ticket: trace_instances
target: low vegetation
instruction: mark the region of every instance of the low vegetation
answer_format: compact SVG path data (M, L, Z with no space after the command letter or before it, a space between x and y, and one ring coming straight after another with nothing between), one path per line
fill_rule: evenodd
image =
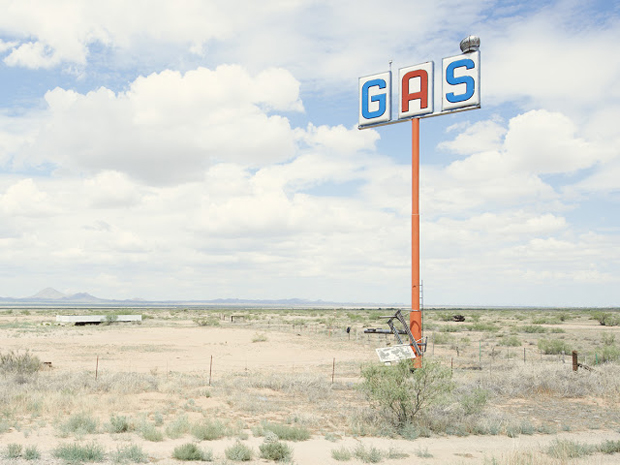
M442 401L452 390L454 386L451 371L437 362L425 360L421 368L414 371L410 360L404 360L393 366L385 366L374 364L366 366L362 370L363 381L360 388L372 405L391 416L394 425L400 428L412 422L420 411Z
M183 461L213 461L213 456L212 451L209 450L207 451L200 448L194 443L188 443L175 447L173 453L173 458Z
M405 454L397 447L386 450L372 446L373 436L416 442L428 437L502 435L512 438L594 429L618 430L617 412L609 408L619 397L620 326L616 326L617 312L478 310L461 309L465 322L453 321L454 311L426 312L425 328L433 328L422 368L413 371L410 360L389 366L339 359L307 364L287 360L267 369L235 360L226 368L217 356L212 380L208 371L211 349L228 351L231 343L205 341L204 363L195 369L178 371L173 360L184 360L174 348L123 342L123 348L105 348L110 359L126 357L125 350L172 354L169 365L111 370L104 364L95 377L95 357L83 363L84 369L68 370L61 366L47 367L32 351L12 350L0 352L0 457L7 462L50 461L57 463L145 463L156 460L228 463L254 461L295 463L305 440L323 438L333 461L375 463L402 458ZM391 309L334 311L290 309L274 315L275 310L250 310L244 318L235 319L234 327L244 329L248 350L263 351L284 336L293 340L333 348L336 358L342 350L367 352L372 360L375 348L393 344L393 336L363 334L364 327L382 327L377 317L389 313ZM620 441L610 440L595 445L546 437L541 442L551 445L489 458L484 463L505 465L526 464L586 463L594 454L620 454ZM172 324L204 335L231 328L230 312L221 314L174 309L167 311L145 311L145 323L137 329ZM79 335L97 331L115 332L121 325L92 328L41 328L41 337L48 337L58 331ZM17 341L24 329L36 335L37 325L13 322L14 313L0 331ZM61 444L50 450L26 444L50 429ZM406 449L420 458L432 458L436 452L416 444ZM570 355L573 349L579 351L580 370L573 372ZM214 440L226 440L227 449L213 443L217 455L203 446ZM347 436L359 438L359 447L337 443ZM14 432L24 436L23 446L13 439ZM221 326L220 330L201 329L196 326ZM84 354L70 354L82 364ZM103 441L114 441L107 451Z
M238 440L235 444L225 449L225 455L227 459L235 461L248 461L252 460L254 456L254 452L251 447L239 441Z

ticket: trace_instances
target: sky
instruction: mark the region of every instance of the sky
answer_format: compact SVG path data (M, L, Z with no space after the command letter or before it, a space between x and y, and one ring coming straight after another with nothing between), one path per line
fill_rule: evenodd
M411 127L409 122L358 131L358 78L377 73L434 60L437 70L443 58L460 54L459 41L472 33L481 38L481 109L420 120L421 275L424 305L620 306L620 115L620 3L606 1L393 0L387 4L365 0L198 0L158 1L0 0L0 296L27 297L49 286L65 293L85 292L110 299L187 300L227 298L312 300L411 304Z

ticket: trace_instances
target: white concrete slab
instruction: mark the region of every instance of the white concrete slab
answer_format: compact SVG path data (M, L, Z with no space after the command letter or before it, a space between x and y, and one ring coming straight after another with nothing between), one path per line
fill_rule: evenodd
M56 315L56 323L67 324L96 324L110 321L117 322L138 322L142 321L142 315L113 315L114 320L110 320L108 316L104 315L90 315L72 316Z

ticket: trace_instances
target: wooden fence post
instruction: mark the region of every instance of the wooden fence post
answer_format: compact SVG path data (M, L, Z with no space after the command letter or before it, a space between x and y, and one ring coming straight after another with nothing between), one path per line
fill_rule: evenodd
M578 352L576 351L572 351L572 359L573 371L578 371Z

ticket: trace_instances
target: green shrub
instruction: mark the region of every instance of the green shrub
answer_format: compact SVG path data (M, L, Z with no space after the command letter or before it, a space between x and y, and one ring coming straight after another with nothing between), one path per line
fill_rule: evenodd
M248 461L252 460L254 454L251 448L244 444L239 441L238 440L235 444L225 449L225 455L227 459L235 461Z
M0 353L0 373L20 375L31 375L38 372L41 368L42 363L39 358L33 355L27 350L22 353L11 350L7 354Z
M483 410L486 405L490 393L486 390L481 388L475 388L470 391L462 395L459 402L465 414L468 415L479 413Z
M600 362L614 362L620 360L620 348L614 345L604 345L600 352L596 351Z
M454 386L450 369L441 366L438 362L425 360L421 368L413 370L411 360L403 360L396 365L388 366L374 364L366 366L362 371L363 382L361 383L360 388L374 407L381 409L392 414L395 426L400 427L412 422L413 418L422 410L441 401L446 395L451 392Z
M434 333L433 334L433 343L439 345L444 345L452 343L454 341L454 337L451 335L447 333L443 332L436 332Z
M346 447L342 446L339 448L331 450L331 454L332 458L338 461L347 461L351 459L352 455L350 451L346 448Z
M65 422L60 424L59 430L62 437L67 437L70 433L79 434L96 434L98 427L98 422L95 418L85 413L79 413L70 416Z
M12 443L7 445L7 448L5 453L5 457L11 459L17 458L21 457L22 447L20 444Z
M191 426L189 421L187 415L181 415L176 418L173 422L166 426L165 431L167 436L172 439L177 439L190 431Z
M138 463L148 463L148 457L138 445L131 445L119 446L116 451L112 456L112 460L116 463L125 463L129 462Z
M110 421L108 429L110 433L122 433L130 431L132 428L130 423L128 419L124 416L119 416L113 415L110 417Z
M27 460L38 460L42 457L37 447L33 445L34 446L29 446L25 448L23 457Z
M527 325L520 328L520 331L523 332L531 334L538 333L544 333L548 330L544 327L536 325Z
M254 343L260 342L264 342L268 341L268 339L266 335L262 333L257 333L253 336L252 341Z
M211 451L204 451L199 448L193 443L186 443L175 448L173 452L173 457L178 460L187 461L213 461L213 455Z
M160 442L164 439L162 431L156 428L156 426L147 422L141 424L139 429L142 436L145 440L153 442Z
M606 346L611 346L615 344L615 334L609 333L603 333L601 339L602 343Z
M354 451L355 457L359 459L365 463L377 463L381 461L384 457L384 453L380 450L371 445L369 449L367 449L361 444L359 444Z
M466 328L471 331L484 332L495 332L499 331L500 327L496 325L491 323L480 322L476 322L470 325L466 325Z
M620 326L620 314L614 313L604 312L596 311L598 312L593 312L590 319L593 319L598 321L600 325L607 326Z
M296 427L283 424L262 421L260 428L253 429L254 434L258 436L264 436L266 432L271 432L275 434L278 439L293 441L304 441L310 439L311 436L310 431L303 427Z
M615 441L607 440L605 442L599 445L597 449L601 452L607 454L609 454L620 453L620 440Z
M259 446L260 453L260 457L264 459L275 461L290 461L292 457L292 449L286 444L278 440L274 437L270 439L269 437L265 439L264 443Z
M205 419L205 420L192 426L191 429L191 434L199 440L215 440L229 435L230 431L227 425L218 420L212 420Z
M556 439L558 440L553 441L547 450L548 455L559 460L565 460L582 457L593 454L595 451L595 447L585 444L575 442L573 441Z
M208 317L210 318L196 319L193 321L198 325L202 327L217 327L221 326L220 320L215 317Z
M104 460L105 456L105 452L102 447L95 443L90 443L85 445L75 444L66 444L58 446L53 452L53 455L57 458L70 462L100 462Z
M509 336L504 336L499 340L499 344L503 346L512 347L519 347L522 345L521 341L517 336L513 335Z
M538 342L538 348L545 354L553 354L570 353L571 349L570 348L565 341L558 339L540 339Z

